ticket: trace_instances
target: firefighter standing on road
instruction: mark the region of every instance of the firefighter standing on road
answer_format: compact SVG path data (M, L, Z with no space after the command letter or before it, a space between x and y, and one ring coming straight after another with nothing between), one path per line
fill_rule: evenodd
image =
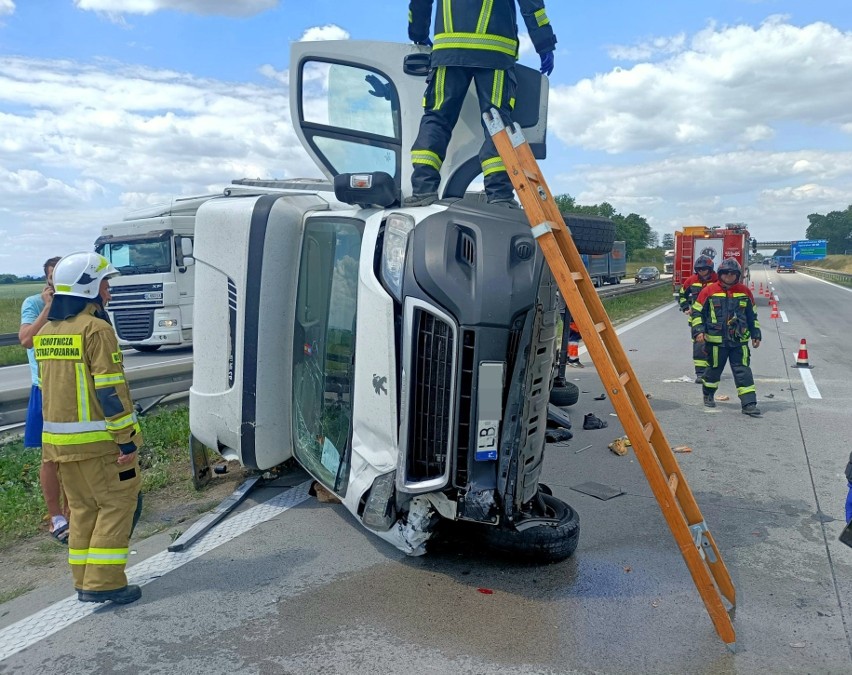
M743 271L736 259L730 258L720 262L717 273L720 280L705 287L692 307L691 322L693 335L697 343L702 343L707 347L709 364L703 376L703 388L704 406L715 408L715 395L724 366L729 360L743 413L750 416L757 416L761 414L756 404L756 394L753 376L750 366L750 351L748 345L750 338L753 347L757 349L762 338L752 294L746 286L739 282Z
M434 45L429 37L433 0L409 0L409 37L414 43L433 47L419 133L412 148L413 175L412 180L413 195L405 199L405 206L425 206L437 200L441 166L470 83L474 80L481 112L498 109L506 126L510 124L516 88L515 64L519 46L516 7L518 3L533 44L541 59L541 72L549 76L553 70L556 39L545 11L543 0L439 0L435 18ZM479 156L488 202L516 208L513 186L487 129Z
M707 285L718 281L718 277L713 270L713 261L709 256L701 255L694 262L694 273L685 280L678 293L678 301L681 311L689 317L692 312L691 308L701 292ZM702 378L708 365L706 348L704 343L699 343L692 337L694 367L695 371L695 384L702 384Z
M69 561L79 601L129 603L141 597L140 587L128 585L125 573L132 522L142 480L136 456L142 438L122 365L122 357L113 328L106 317L103 306L110 300L108 279L119 273L104 257L92 252L73 253L61 259L54 270L55 293L46 324L33 340L42 385L44 422L42 442L45 459L57 462L70 507Z

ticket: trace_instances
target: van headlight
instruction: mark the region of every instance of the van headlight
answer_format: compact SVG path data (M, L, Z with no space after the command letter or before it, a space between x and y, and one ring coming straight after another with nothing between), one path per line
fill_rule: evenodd
M401 290L404 271L409 234L414 228L414 219L410 216L404 214L394 213L387 217L384 237L381 273L383 281L387 289L398 301L402 302L402 294Z

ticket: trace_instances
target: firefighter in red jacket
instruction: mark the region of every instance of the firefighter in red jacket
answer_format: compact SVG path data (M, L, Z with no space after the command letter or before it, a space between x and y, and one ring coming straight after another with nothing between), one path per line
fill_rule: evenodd
M474 81L481 111L498 110L506 125L510 125L516 87L515 65L519 48L516 3L520 9L534 47L541 58L541 72L549 76L553 69L556 40L542 0L438 0L435 20L434 45L429 36L433 0L409 0L409 38L417 44L432 46L431 63L424 100L424 111L418 135L412 147L412 196L406 198L405 206L425 206L437 200L441 166L470 83ZM517 208L510 178L489 134L485 129L485 139L479 154L487 202Z
M729 360L743 413L750 416L757 416L761 414L756 404L756 394L753 376L750 366L749 339L754 349L760 345L761 334L753 297L748 288L740 282L742 270L736 259L730 258L722 261L717 270L719 281L708 285L702 290L692 308L691 322L693 335L696 341L707 345L709 365L703 376L703 388L704 406L715 408L715 395L724 366Z
M55 293L46 324L33 339L43 394L43 418L42 446L45 460L57 462L70 507L69 563L80 601L127 604L141 597L140 586L128 585L125 571L129 550L129 542L141 481L136 452L143 440L125 376L116 335L104 312L104 304L110 300L108 279L119 272L102 256L93 252L80 252L61 258L54 271Z
M691 307L703 289L709 284L719 280L713 269L713 261L708 255L701 255L694 262L694 273L685 280L678 293L678 301L681 311L689 317L692 311ZM695 384L701 384L704 372L708 365L706 349L704 344L697 342L692 338L693 358L695 373Z

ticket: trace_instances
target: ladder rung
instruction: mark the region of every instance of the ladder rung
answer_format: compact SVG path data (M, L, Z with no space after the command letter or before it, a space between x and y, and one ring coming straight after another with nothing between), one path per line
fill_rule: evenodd
M578 281L583 279L584 277L583 273L577 272L573 272L572 271L571 276L574 281Z
M619 378L619 382L623 385L625 385L630 379L630 375L626 372L624 372L620 374Z
M675 495L679 482L678 476L673 472L669 477L668 481L668 485L672 495Z
M538 173L524 169L524 174L528 180L538 183L540 183L541 179Z
M595 324L595 328L598 333L599 333L603 332L606 328L606 326L604 322L599 322Z
M644 435L648 441L653 434L654 428L653 424L649 422L643 428Z

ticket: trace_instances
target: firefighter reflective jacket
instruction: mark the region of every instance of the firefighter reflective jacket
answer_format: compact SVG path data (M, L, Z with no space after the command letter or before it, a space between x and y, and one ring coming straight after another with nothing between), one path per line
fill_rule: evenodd
M119 452L119 447L142 446L142 437L123 369L122 357L113 328L108 322L95 316L97 305L90 303L78 314L67 319L49 321L34 338L34 348L43 395L43 456L45 460L60 462L78 461Z
M437 5L431 63L431 67L448 66L479 67L505 71L513 67L518 55L518 31L516 13L516 2L520 7L521 13L536 51L540 54L555 50L556 38L545 11L543 0L437 0ZM422 43L428 40L433 0L409 0L409 37L413 42Z
M762 339L753 297L750 291L744 284L738 283L725 290L720 283L716 282L705 287L692 307L691 324L693 338L702 333L707 343L716 344L739 345L751 339Z
M702 281L698 274L694 273L685 280L678 293L678 301L681 311L687 311L697 299L700 293L705 287L711 283L717 282L718 278L716 272L712 272L707 281Z

